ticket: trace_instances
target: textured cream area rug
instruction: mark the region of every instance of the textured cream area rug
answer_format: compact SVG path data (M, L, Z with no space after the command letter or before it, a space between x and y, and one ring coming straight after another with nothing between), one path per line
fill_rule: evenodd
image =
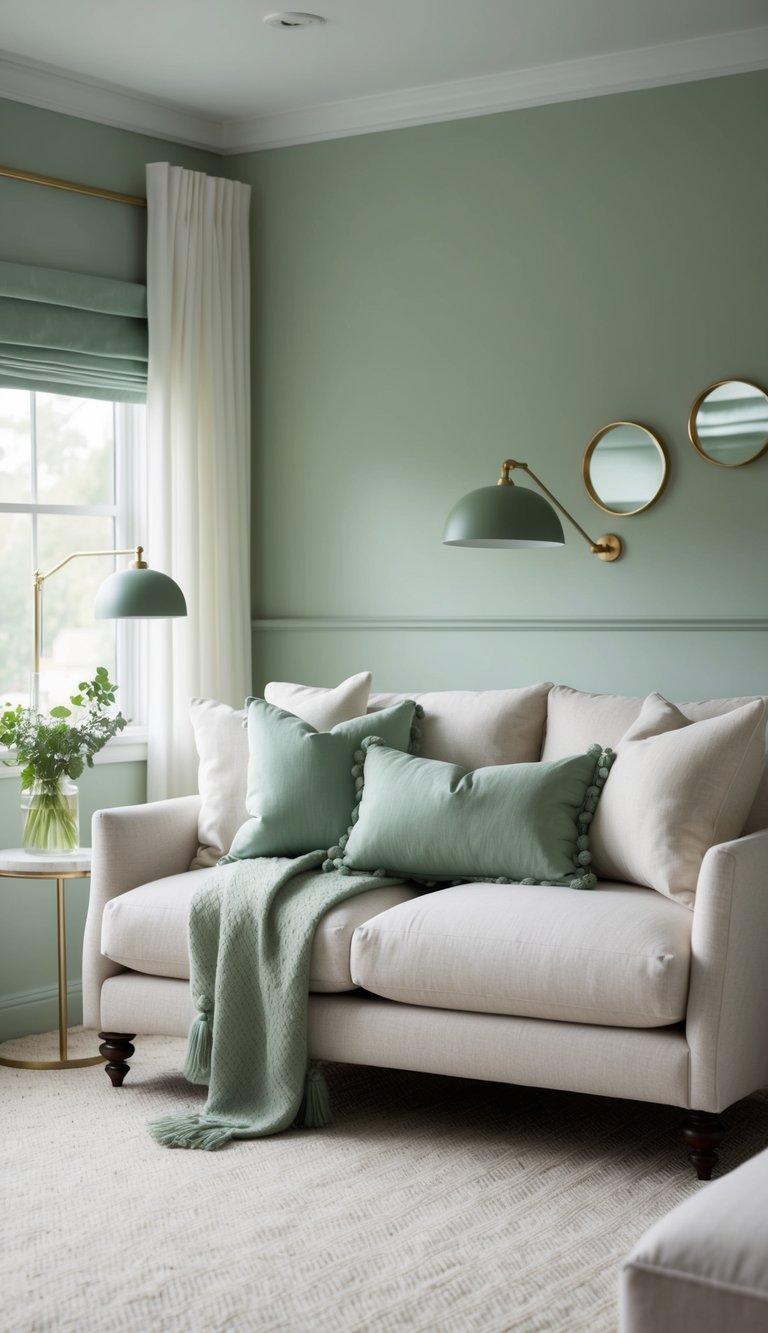
M141 1037L124 1089L113 1090L100 1067L58 1072L0 1070L2 1216L0 1262L0 1327L11 1332L140 1330L144 1333L200 1333L204 1330L284 1330L288 1333L383 1333L398 1330L494 1333L501 1330L616 1333L617 1275L621 1259L646 1226L698 1189L677 1133L681 1114L668 1108L399 1072L341 1066L326 1067L337 1118L322 1131L295 1131L210 1153L163 1149L148 1136L146 1122L179 1103L194 1110L205 1098L179 1076L186 1043L177 1038ZM768 1138L768 1095L759 1095L728 1111L723 1166L733 1167L762 1148ZM5 1044L3 1054L47 1055L56 1053L54 1035ZM81 1034L72 1043L77 1053L84 1040L93 1051L94 1034Z

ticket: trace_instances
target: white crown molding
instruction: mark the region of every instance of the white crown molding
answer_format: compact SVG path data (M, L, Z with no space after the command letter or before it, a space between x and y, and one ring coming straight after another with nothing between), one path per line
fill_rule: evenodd
M223 128L223 153L255 151L476 116L744 72L768 67L768 26L759 28L568 61L494 75L433 85L346 101L326 104L246 121L226 121Z
M17 57L0 52L0 97L136 133L165 139L206 150L221 152L223 122L198 112L146 97L126 89L71 74L51 66L20 61Z
M761 27L480 77L414 88L245 119L219 119L106 84L0 54L0 97L227 155L383 131L752 71L768 67L768 25Z

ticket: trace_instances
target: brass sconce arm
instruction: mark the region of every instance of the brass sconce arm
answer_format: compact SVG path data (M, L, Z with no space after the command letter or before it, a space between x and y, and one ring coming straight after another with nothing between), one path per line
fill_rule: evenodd
M502 486L513 485L510 474L515 468L525 472L550 501L571 524L588 544L592 553L597 555L601 560L610 562L619 558L622 553L621 539L616 534L606 534L594 541L542 481L532 470L527 463L509 459L501 463L501 473L497 485Z

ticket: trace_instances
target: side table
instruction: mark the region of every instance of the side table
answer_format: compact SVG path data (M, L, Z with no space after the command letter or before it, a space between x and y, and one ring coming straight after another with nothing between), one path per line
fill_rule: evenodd
M0 850L0 877L35 880L56 880L58 964L59 1060L27 1061L0 1057L0 1065L25 1069L62 1069L80 1067L103 1063L102 1055L73 1059L68 1058L67 1045L67 980L65 902L65 884L66 880L87 878L90 874L91 858L90 849L81 849L69 855L35 855L20 849Z

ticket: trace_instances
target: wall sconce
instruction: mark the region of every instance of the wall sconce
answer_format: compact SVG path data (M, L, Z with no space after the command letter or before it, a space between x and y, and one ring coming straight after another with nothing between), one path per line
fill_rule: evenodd
M528 548L562 546L565 542L562 525L552 505L564 515L587 543L591 552L603 561L613 562L622 555L622 541L616 534L604 534L594 542L572 516L524 462L507 460L502 463L500 478L496 486L486 486L468 493L453 508L447 519L443 543L458 546ZM539 495L528 488L516 487L509 476L513 469L524 470L545 495Z

